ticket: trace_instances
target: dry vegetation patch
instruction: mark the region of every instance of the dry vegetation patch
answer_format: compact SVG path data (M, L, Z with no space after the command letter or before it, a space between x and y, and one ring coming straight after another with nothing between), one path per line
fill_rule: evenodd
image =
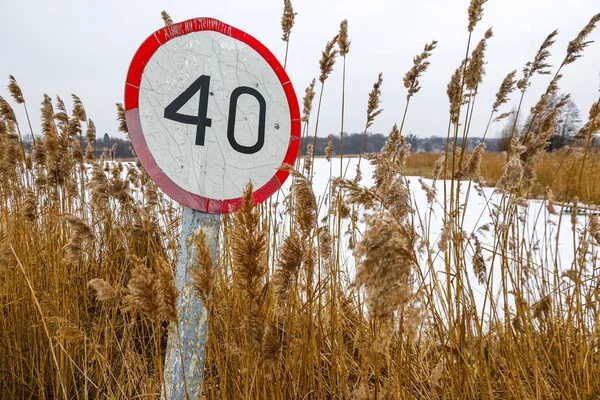
M212 260L202 237L194 239L199 255L193 275L198 294L210 313L203 393L208 398L234 399L351 398L356 399L507 398L596 398L600 396L599 269L600 224L597 215L555 214L563 201L598 204L600 157L590 146L592 136L600 129L600 105L592 104L588 120L570 147L550 155L543 150L560 105L548 106L548 98L557 91L563 69L580 57L600 16L596 15L570 44L562 64L553 70L546 62L556 33L551 33L519 75L511 71L499 89L490 122L512 94L527 96L530 81L540 74L554 73L552 82L536 106L540 130L520 135L513 132L508 153L465 152L457 143L469 135L467 120L473 116L478 87L483 84L486 42L492 31L477 39L473 32L483 13L484 0L473 0L468 10L470 47L447 88L450 108L447 150L442 154L411 154L402 131L412 97L419 94L419 79L435 56L435 42L426 45L403 80L407 91L405 112L380 154L362 156L356 171L331 173L326 193L314 193L314 161L311 152L295 166L288 166L294 180L288 196L253 207L249 190L239 213L222 218L218 257ZM159 398L162 390L166 340L177 319L173 275L181 213L160 191L138 164L124 164L93 156L95 129L78 96L70 113L61 99L44 96L41 109L42 130L30 149L22 143L22 121L17 120L12 107L28 107L15 78L9 77L11 103L0 97L0 398L109 399ZM351 52L347 21L343 21L340 34L327 43L320 66L318 91L320 98L336 58ZM495 200L487 198L485 209L492 222L473 230L464 225L469 193L482 191L483 183L496 187ZM317 135L320 104L312 114L315 80L306 91L303 121L305 135ZM543 231L529 235L527 209L530 196L547 200L539 216L544 223ZM379 74L368 98L365 131L378 115L383 79ZM435 182L421 182L428 204L414 204L407 180L408 174L433 178ZM295 14L290 1L286 0L282 26L287 55ZM436 204L442 209L443 231L431 232L428 224ZM558 248L573 250L573 262L563 266ZM572 242L559 243L557 230L572 232ZM374 170L373 179L359 177L368 162ZM121 131L127 132L122 105L117 105ZM348 254L356 274L349 275ZM89 138L84 151L82 136ZM165 24L173 23L165 12Z

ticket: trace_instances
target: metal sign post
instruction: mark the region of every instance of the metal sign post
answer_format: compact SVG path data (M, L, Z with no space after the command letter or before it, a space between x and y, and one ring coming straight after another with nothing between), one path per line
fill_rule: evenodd
M185 207L176 274L176 285L180 292L178 303L179 325L169 337L165 370L165 391L169 399L195 398L202 392L202 378L207 330L207 313L193 293L187 270L195 261L195 251L187 247L188 239L199 226L207 232L207 243L216 259L220 214L237 211L242 202L243 190L250 181L254 186L253 198L256 204L263 202L279 189L290 173L278 168L284 164L294 165L300 144L300 115L297 97L287 74L273 54L255 38L236 28L211 18L197 18L161 28L143 42L131 62L125 86L125 105L127 125L132 143L144 169L167 195Z
M208 314L206 309L201 303L193 290L188 273L189 263L197 257L194 246L188 246L189 240L197 229L201 228L205 230L207 244L210 248L213 261L216 257L217 251L217 241L220 223L220 214L208 214L185 207L183 215L183 221L180 238L180 250L177 263L175 283L179 293L177 308L179 317L178 329L169 336L165 364L165 390L168 399L186 399L186 387L192 399L195 399L195 391L202 387L203 369L205 354L205 347L208 331Z

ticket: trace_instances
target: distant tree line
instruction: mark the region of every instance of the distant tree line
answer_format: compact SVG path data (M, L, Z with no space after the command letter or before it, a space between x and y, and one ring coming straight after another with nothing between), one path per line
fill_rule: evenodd
M306 154L307 145L315 145L315 156L325 156L330 136L332 140L332 154L339 157L341 149L343 154L349 156L361 154L361 150L365 153L375 153L381 151L388 137L379 133L350 133L343 136L343 149L340 148L340 135L331 135L327 137L317 137L315 142L314 136L303 137L301 140L300 155ZM554 150L569 144L577 130L576 125L579 121L578 112L573 111L570 104L569 113L558 119L556 130L549 142L547 147L548 151ZM468 151L472 150L484 140L486 147L486 151L493 152L507 151L515 121L514 114L507 119L499 137L490 138L472 137L467 139L464 148ZM132 143L128 139L116 138L105 134L102 138L97 138L95 145L95 151L97 159L105 150L108 158L110 149L116 145L115 157L121 159L133 158ZM411 153L439 153L445 151L447 143L447 137L434 136L423 138L409 133L405 138L406 142L411 145ZM531 115L522 126L516 121L516 134L521 135L523 130L532 125L529 131L536 133L537 127L536 123L531 124ZM86 138L82 136L82 149L87 149ZM600 138L596 138L592 146L600 147ZM456 146L463 148L463 139L459 138ZM26 147L30 147L30 143L26 143ZM452 146L452 142L447 145Z
M105 150L106 152L106 157L110 157L110 151L116 144L115 151L115 158L125 159L134 157L131 150L132 146L130 140L120 138L110 137L106 132L103 137L98 137L94 145L96 158L100 157ZM77 137L85 154L87 147L87 139L83 136ZM24 146L26 150L30 150L32 146L31 136L24 139Z
M106 132L103 137L97 139L95 149L97 158L106 150L108 156L108 154L110 149L116 144L116 149L115 158L132 158L133 154L131 150L132 146L131 142L127 139L123 139L112 137L111 138Z
M340 135L330 135L332 139L332 155L339 156L341 149L344 155L356 155L360 154L363 147L363 136L364 138L364 153L373 153L378 152L382 149L388 137L378 133L368 133L365 137L363 133L343 134L343 148L340 149ZM435 136L424 138L417 137L416 135L410 134L405 137L407 143L411 145L411 152L439 153L445 151L447 139L445 137ZM318 156L324 156L329 141L329 137L317 137L314 154ZM486 151L498 151L499 138L485 138ZM483 139L479 137L468 138L465 144L465 149L469 151L475 148ZM314 145L315 141L314 137L302 138L301 145L301 154L306 154L307 144ZM457 146L462 147L463 141L461 137L458 141Z

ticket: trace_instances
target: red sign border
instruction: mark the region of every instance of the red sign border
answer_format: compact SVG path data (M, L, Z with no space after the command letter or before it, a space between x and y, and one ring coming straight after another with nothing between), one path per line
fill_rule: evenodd
M139 87L141 83L144 68L158 48L173 38L200 31L214 31L244 42L260 54L271 67L282 84L289 104L291 120L291 132L288 150L282 164L294 165L300 146L301 125L299 105L293 86L286 72L277 59L263 44L250 35L238 29L213 18L195 18L168 26L158 30L148 37L138 49L130 65L125 86L125 101L126 119L130 138L139 159L148 174L167 195L184 206L204 212L218 214L223 214L237 211L242 203L242 198L219 200L207 198L187 191L171 180L158 166L149 150L142 131L139 113ZM271 180L257 190L252 193L255 204L261 203L267 199L279 189L289 175L288 171L278 170Z

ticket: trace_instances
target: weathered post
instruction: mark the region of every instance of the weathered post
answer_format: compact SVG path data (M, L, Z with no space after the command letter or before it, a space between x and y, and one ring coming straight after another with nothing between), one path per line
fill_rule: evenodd
M179 293L177 308L179 317L177 330L169 335L165 365L165 390L168 399L186 399L186 388L193 389L188 392L194 400L194 389L202 388L203 369L208 328L208 315L207 311L193 291L188 271L190 265L196 258L196 251L194 246L188 246L189 241L197 229L203 229L206 235L206 244L211 249L212 259L216 259L220 221L220 214L208 214L185 207L183 214L183 220L180 238L180 247L176 270L175 283Z

